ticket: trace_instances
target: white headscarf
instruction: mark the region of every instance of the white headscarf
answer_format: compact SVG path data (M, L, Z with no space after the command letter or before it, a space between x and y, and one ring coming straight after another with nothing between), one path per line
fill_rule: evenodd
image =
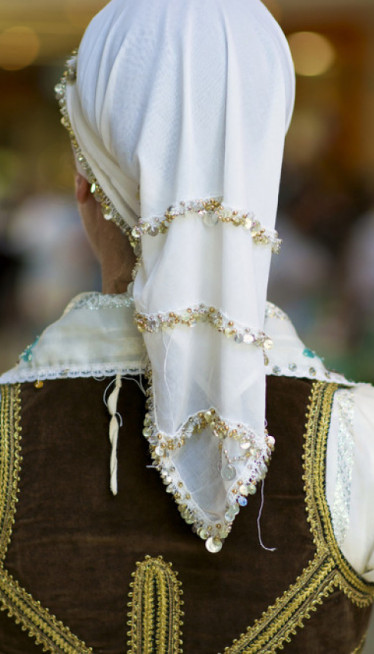
M263 332L267 282L271 255L280 245L274 231L284 139L291 117L294 99L294 71L286 39L272 16L259 0L112 0L90 23L79 49L75 82L74 61L58 90L65 122L106 218L112 219L127 232L139 256L134 285L135 319L143 334L151 369L148 410L144 432L150 443L154 461L187 522L192 524L211 552L219 551L236 515L265 473L273 442L265 428L265 385L264 350L272 344Z

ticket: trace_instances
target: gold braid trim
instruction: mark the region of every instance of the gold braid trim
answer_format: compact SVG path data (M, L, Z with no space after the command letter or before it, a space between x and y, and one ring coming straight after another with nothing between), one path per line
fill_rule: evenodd
M20 413L21 408L20 395L20 385L14 386L0 386L0 568L3 565L11 537L14 524L18 490L19 475L21 466L20 443L21 436Z
M324 600L336 589L342 590L353 603L361 607L369 606L373 602L374 586L363 581L353 570L340 552L333 535L327 502L325 498L325 456L334 394L339 385L322 382L315 382L312 387L308 408L304 450L304 474L307 516L316 549L315 557L303 571L296 581L244 634L229 647L224 650L225 654L274 654L291 641L291 636L296 634L296 628L303 628L305 622Z
M6 570L2 569L0 575L0 600L2 604L2 610L7 611L8 615L21 625L22 629L28 631L29 636L34 638L37 644L43 646L43 651L55 654L87 654L92 653L92 649L87 647L83 642L71 633L69 629L29 594Z
M290 643L290 636L295 634L297 626L302 628L304 623L324 600L333 590L336 585L336 579L331 561L325 560L323 555L317 554L293 585L264 612L261 618L257 621L229 647L225 648L225 654L256 654L260 653L275 654L285 641Z
M4 567L6 553L10 543L14 524L18 497L22 457L21 452L21 389L20 384L0 386L0 604L0 610L6 611L10 617L34 638L37 644L43 646L43 651L55 654L92 654L92 649L87 647L83 642L71 633L69 629L29 594L8 572Z
M359 645L352 653L353 654L361 654L364 648L367 637L367 632L362 639Z
M172 565L163 561L162 557L154 558L147 556L142 563L137 563L137 570L131 574L135 581L130 583L128 620L127 625L131 628L128 632L128 654L182 654L182 620L183 612L181 608L183 603L182 598L181 582L177 578L177 574L172 569Z

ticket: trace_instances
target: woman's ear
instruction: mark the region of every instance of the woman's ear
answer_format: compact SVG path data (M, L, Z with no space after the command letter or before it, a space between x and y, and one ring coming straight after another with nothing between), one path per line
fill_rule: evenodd
M85 204L91 196L90 189L90 184L82 174L76 171L75 178L75 194L78 204Z

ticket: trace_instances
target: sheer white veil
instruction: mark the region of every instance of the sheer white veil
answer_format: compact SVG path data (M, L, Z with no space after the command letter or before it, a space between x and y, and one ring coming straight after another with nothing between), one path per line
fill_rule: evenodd
M209 552L219 551L236 515L265 474L274 440L266 431L264 355L272 343L263 331L266 293L271 254L280 247L274 229L285 134L291 119L294 100L294 71L287 42L279 26L260 0L113 0L91 21L78 51L76 80L73 60L58 92L66 123L81 161L103 206L104 218L113 220L128 233L139 258L134 275L135 320L144 337L150 365L149 399L144 433L150 443L152 455L169 492L173 494L183 517L205 541Z

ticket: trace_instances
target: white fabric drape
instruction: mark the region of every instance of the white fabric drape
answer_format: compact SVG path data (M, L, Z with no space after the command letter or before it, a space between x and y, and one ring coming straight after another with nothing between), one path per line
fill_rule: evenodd
M157 466L181 507L181 512L203 538L210 540L211 549L219 549L240 506L265 473L272 442L264 429L265 403L265 374L262 345L267 282L272 249L284 139L291 117L294 99L294 73L287 42L277 23L259 0L135 0L112 0L89 25L79 50L76 83L67 86L66 105L74 136L100 187L133 232L142 252L135 280L134 297L153 376L145 431ZM159 318L166 313L170 321L162 326ZM227 322L208 319L217 313Z

